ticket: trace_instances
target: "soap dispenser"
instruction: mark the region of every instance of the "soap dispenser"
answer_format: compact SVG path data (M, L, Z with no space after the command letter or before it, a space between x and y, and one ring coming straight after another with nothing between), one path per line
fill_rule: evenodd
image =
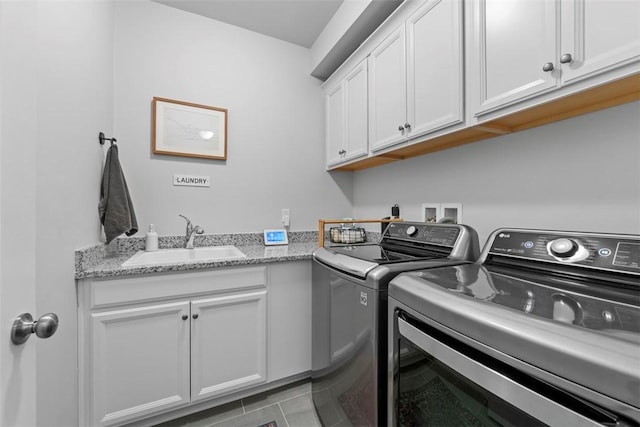
M154 224L150 224L148 233L146 235L145 246L145 250L150 252L158 250L158 235L155 229L155 225Z

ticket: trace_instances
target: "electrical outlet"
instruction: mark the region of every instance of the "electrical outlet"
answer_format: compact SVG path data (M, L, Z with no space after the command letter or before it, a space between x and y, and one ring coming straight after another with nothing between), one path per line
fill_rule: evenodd
M282 209L281 219L283 226L288 227L290 224L290 209Z

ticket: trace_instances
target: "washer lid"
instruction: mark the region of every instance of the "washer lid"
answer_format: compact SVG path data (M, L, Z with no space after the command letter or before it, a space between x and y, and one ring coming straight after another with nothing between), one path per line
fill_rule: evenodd
M379 263L365 260L357 258L320 247L313 252L313 258L324 264L328 265L334 268L364 279L370 271L379 266Z
M328 251L380 264L386 264L416 260L438 258L446 258L449 253L438 253L434 251L429 251L424 249L419 252L415 250L412 252L402 251L376 244L369 244L367 245L337 246L326 248Z
M606 292L600 287L589 288L586 284L562 279L551 279L541 276L536 280L491 271L474 263L403 274L393 279L389 286L389 296L432 320L491 348L578 384L638 408L638 385L640 381L638 358L640 351L640 297L636 292L617 289Z
M476 299L521 312L553 322L566 324L607 334L613 334L621 337L626 336L635 343L640 344L640 294L634 289L627 289L596 278L578 281L551 275L547 276L528 272L486 265L482 267L475 264L452 268L417 272L416 276L450 291Z

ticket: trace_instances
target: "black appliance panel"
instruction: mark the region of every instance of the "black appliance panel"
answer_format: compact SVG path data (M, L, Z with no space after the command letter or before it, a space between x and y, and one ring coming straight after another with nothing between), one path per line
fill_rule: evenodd
M490 255L517 257L535 261L540 261L580 266L605 270L624 271L640 273L640 240L620 237L597 236L578 233L571 234L561 233L541 233L524 231L506 230L496 235L489 250ZM559 239L568 240L577 247L582 247L586 251L584 260L566 261L560 257L554 256L550 249L549 245Z
M437 226L426 224L401 222L395 223L392 222L386 230L384 238L403 240L419 243L444 246L453 247L461 231L456 227L444 227L441 225Z

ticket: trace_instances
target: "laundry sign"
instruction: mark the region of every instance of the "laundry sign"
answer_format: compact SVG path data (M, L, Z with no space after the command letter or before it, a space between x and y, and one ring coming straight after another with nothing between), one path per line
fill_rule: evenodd
M210 176L198 176L188 175L174 174L173 181L173 186L185 186L206 187L210 187Z

